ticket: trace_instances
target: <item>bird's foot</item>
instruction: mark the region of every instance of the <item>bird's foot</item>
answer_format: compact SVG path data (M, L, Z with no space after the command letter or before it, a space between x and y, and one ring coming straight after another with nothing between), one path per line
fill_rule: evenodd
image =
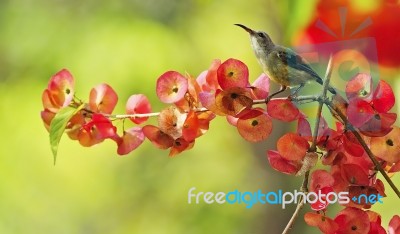
M272 98L273 97L280 93L284 92L287 88L287 87L282 85L279 91L276 92L270 95L265 99L265 103L267 104Z
M296 94L292 94L294 95L289 95L287 98L287 100L291 101L297 98L299 96Z

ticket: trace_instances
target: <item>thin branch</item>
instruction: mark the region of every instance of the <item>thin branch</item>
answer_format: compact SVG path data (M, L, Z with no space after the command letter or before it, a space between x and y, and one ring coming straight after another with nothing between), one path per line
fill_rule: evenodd
M160 114L160 112L155 112L153 113L130 114L120 114L114 115L108 114L104 114L105 117L117 119L136 118L152 117L161 115ZM292 102L296 102L298 103L304 101L316 101L320 100L319 96L311 95L306 95L304 96L293 97L290 99ZM255 100L253 101L253 105L260 104L264 104L266 103L265 99L260 99L262 100ZM204 108L199 108L194 111L196 112L202 112L209 111L208 109L203 107ZM285 97L283 98L276 98L270 100L285 100L289 99ZM84 109L90 113L92 113L92 111Z
M287 234L293 226L295 221L299 215L302 208L304 207L305 203L303 199L303 197L301 197L299 203L298 203L294 212L287 225L282 233L283 234ZM308 187L309 175L310 171L307 171L304 176L304 179L301 187L301 191L305 192L303 193L308 193Z
M320 97L316 95L305 95L303 96L299 96L293 97L287 98L289 97L274 98L269 100L269 101L276 100L289 100L296 103L300 103L306 101L311 101L309 102L317 101L321 98ZM258 99L260 100L255 100L253 101L253 105L260 104L266 104L266 100L264 99Z
M136 114L118 114L114 115L110 114L105 114L104 116L109 118L118 119L135 118L153 117L156 116L160 115L160 112L156 112L152 113Z
M316 120L316 122L314 128L312 143L309 150L311 152L315 152L316 150L316 146L318 135L318 133L320 122L322 110L324 103L322 100L325 100L326 98L327 91L329 87L330 80L332 72L332 54L329 59L324 81L323 86L322 94L320 95L320 99L317 111Z
M310 170L309 170L305 173L303 182L302 184L301 191L306 192L304 193L308 193L308 186L309 178Z
M300 213L301 210L305 204L303 197L302 196L299 202L296 207L296 208L289 221L282 233L283 234L287 234L293 226Z
M151 117L155 117L160 115L160 112L150 112L152 113L124 114L103 114L105 117L115 119L139 118ZM319 96L306 95L304 96L300 96L289 99L293 102L299 103L303 101L319 101ZM260 99L262 100L255 100L253 101L253 105L260 104L264 104L266 103L265 99ZM202 112L209 111L208 109L203 107L204 108L199 108L195 109L195 112ZM81 110L84 111L90 114L93 114L96 113L89 109L85 108ZM275 98L270 100L286 100L289 98L283 97L281 98ZM70 105L71 107L76 108L79 106L75 103Z
M322 110L324 104L323 100L325 100L326 99L327 91L329 87L330 78L332 73L332 56L330 56L324 81L323 85L323 89L321 95L315 99L319 101L316 118L316 122L314 127L312 143L309 149L309 152L315 152L316 150L317 141L320 121ZM303 207L305 203L302 197L301 199L297 205L295 210L285 228L282 233L283 234L287 234L290 230L294 224L294 223L299 215L300 211ZM305 173L304 177L303 184L302 182L301 190L307 194L308 192L308 185L310 170L309 170Z
M135 118L139 118L150 117L159 116L160 114L160 112L154 112L152 113L131 114L118 114L116 115L108 114L103 115L108 118L119 119ZM201 112L210 111L206 108L198 108L193 110L196 112Z

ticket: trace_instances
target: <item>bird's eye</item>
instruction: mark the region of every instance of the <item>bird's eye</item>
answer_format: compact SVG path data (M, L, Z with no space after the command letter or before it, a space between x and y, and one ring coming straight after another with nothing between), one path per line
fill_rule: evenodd
M263 33L261 32L257 33L259 35L257 36L264 37L265 37Z

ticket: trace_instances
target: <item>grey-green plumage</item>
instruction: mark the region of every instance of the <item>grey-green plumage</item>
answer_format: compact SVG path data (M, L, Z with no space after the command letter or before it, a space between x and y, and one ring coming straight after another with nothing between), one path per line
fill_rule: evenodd
M241 24L234 24L249 32L251 40L251 44L258 60L262 67L264 72L274 81L282 86L281 91L280 92L288 87L293 87L300 86L295 92L296 92L309 82L314 81L322 85L323 81L319 75L309 66L307 61L299 55L290 49L279 45L275 45L267 33L260 31L255 31ZM335 88L329 87L328 89L332 94L336 94Z

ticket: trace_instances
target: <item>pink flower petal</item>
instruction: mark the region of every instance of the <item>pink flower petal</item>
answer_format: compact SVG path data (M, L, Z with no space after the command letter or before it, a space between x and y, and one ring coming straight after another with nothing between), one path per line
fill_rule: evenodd
M159 77L157 81L156 88L156 92L158 97L162 102L167 103L173 103L177 102L183 98L188 89L188 81L184 76L179 73L175 71L168 71Z
M100 84L93 88L92 89L90 93L89 102L90 109L95 112L100 113L111 114L115 107L118 101L118 97L115 91L107 84Z
M145 95L141 94L137 94L129 97L129 98L126 105L126 113L129 114L142 114L151 113L151 107L150 103L148 99ZM140 124L144 122L149 118L147 117L138 117L134 118L130 118L130 120L137 124Z
M270 81L269 77L265 74L263 73L253 82L252 87L252 93L256 100L257 99L265 99L267 98L269 93Z
M242 62L238 60L232 58L227 60L219 66L217 73L218 81L219 84L223 90L236 87L245 88L248 86L249 82L248 77L249 79L249 72L247 66Z
M121 155L125 155L129 153L134 150L142 144L145 138L145 137L141 128L139 127L133 127L133 128L126 130L123 135L118 144L117 154Z
M48 89L50 93L50 97L55 105L55 106L62 107L68 106L72 100L74 95L74 79L69 71L65 69L63 69L57 73L53 76L51 78L48 85Z

